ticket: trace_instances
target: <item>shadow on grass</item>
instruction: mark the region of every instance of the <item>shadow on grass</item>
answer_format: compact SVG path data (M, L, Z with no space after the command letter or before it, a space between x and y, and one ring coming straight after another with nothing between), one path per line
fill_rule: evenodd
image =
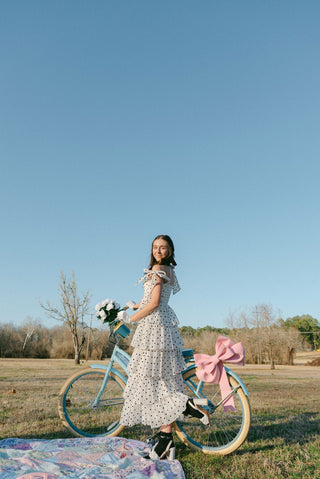
M15 435L14 437L18 438L29 439L44 439L48 440L53 439L74 438L77 436L72 435L72 433L66 429L63 429L56 431L40 434L31 434ZM135 426L131 428L126 428L118 435L121 437L126 437L124 438L139 440L145 442L148 436L152 434L151 428L142 426ZM94 436L87 436L90 437L96 437Z
M307 413L285 416L274 415L270 414L261 416L255 414L252 418L252 423L247 440L241 448L232 454L241 456L253 452L275 449L274 439L279 439L283 441L286 445L297 444L303 445L314 441L315 437L320 437L320 414L313 412ZM67 438L75 438L66 428L49 433L39 434L18 435L14 437L29 439L43 439L47 440ZM150 431L143 428L136 427L134 428L127 428L119 435L132 439L145 441ZM192 450L185 446L178 440L176 445L180 458L185 458Z
M70 438L74 438L76 436L71 435L67 430L61 429L63 430L52 432L53 433L35 434L22 434L14 435L10 436L13 437L21 439L26 439L39 440L43 439L47 440L58 439Z
M293 415L283 416L275 415L253 416L251 426L248 437L249 442L272 440L273 439L282 439L286 445L294 444L298 444L302 445L314 441L316 436L320 437L320 418L319 414L312 412ZM264 445L262 444L253 450L259 450L273 448L275 445Z
M287 445L297 444L302 445L312 443L316 438L320 438L320 418L319 413L307 413L297 414L289 417L284 415L280 416L276 415L253 416L249 433L247 439L241 448L233 452L232 455L241 456L259 451L274 450L275 446L274 440L279 440ZM183 445L177 444L180 458L186 458L191 451ZM215 456L221 458L227 456Z

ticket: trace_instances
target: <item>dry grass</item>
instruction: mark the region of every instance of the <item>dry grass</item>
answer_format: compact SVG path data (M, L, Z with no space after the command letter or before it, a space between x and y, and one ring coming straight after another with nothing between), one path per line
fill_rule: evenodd
M303 366L307 361L311 361L319 357L320 353L308 354L304 353L304 357L297 357L298 366L279 366L274 370L270 370L268 366L246 366L236 370L249 388L253 415L252 426L247 440L240 450L230 456L222 457L207 456L193 451L180 443L177 444L177 456L183 466L187 479L233 478L238 479L307 478L320 478L320 414L319 409L320 367ZM77 369L72 360L56 360L0 359L0 433L2 438L11 437L45 438L70 437L69 433L62 427L57 411L57 397L61 386L66 378ZM126 435L139 439L146 432L137 428L126 431Z

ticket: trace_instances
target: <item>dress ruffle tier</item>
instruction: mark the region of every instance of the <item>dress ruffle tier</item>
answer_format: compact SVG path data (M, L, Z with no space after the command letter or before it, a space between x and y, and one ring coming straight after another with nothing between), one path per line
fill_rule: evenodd
M186 367L182 354L183 341L178 330L178 320L174 312L168 303L172 291L177 292L180 288L173 269L171 280L163 284L159 307L146 317L140 320L131 344L135 348L128 367L129 376L124 395L125 401L120 422L125 425L144 424L149 425L153 428L172 423L185 409L188 396L185 395L183 381L181 373ZM144 296L141 302L141 308L150 301L152 289L157 281L157 272L147 271L144 280Z

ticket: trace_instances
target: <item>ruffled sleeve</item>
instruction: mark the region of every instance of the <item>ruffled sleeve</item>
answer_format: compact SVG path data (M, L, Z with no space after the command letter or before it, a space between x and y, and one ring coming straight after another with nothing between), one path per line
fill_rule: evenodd
M173 294L175 294L179 292L180 290L181 289L175 273L173 270L172 274L173 272Z

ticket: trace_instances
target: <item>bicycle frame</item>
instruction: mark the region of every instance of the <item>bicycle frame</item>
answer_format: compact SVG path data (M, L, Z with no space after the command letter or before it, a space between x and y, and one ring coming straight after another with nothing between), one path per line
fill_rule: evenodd
M75 435L80 436L118 435L124 429L119 420L124 400L123 394L129 375L128 367L131 356L119 347L120 339L115 331L111 328L111 336L114 340L115 344L111 357L108 364L90 364L90 367L74 374L64 383L59 395L59 414L65 426ZM225 397L221 398L218 385L211 385L198 380L196 373L197 372L192 349L182 349L186 367L182 374L186 395L190 397L207 398L207 403L206 407L212 417L212 426L208 430L198 421L190 421L178 420L172 424L178 436L184 443L193 448L209 454L229 454L241 446L249 431L251 414L248 399L249 393L243 381L229 368L225 367L231 390ZM235 393L237 411L235 415L225 414L222 406L227 399ZM103 416L99 419L100 411Z
M92 405L92 407L97 407L109 378L111 372L121 378L126 384L129 373L128 373L127 369L131 356L123 350L116 343L108 365L94 364L89 365L93 369L105 369L106 373L100 389L95 400ZM229 368L225 367L226 371L238 382L237 388L233 388L229 395L221 399L221 400L215 407L219 406L232 395L234 391L240 387L242 388L245 395L249 398L249 393L245 385L239 376ZM201 380L197 385L189 379L188 387L193 392L196 397L205 397L205 395L202 391L204 384ZM189 349L184 351L184 358L187 363L192 362L182 373L194 368L193 352ZM126 374L125 375L120 371L112 367L115 363L120 366Z
M131 356L123 350L116 344L111 357L108 365L92 364L89 366L93 369L105 369L106 373L99 392L92 406L97 407L104 390L109 378L111 372L118 376L126 383L128 375L127 367ZM119 371L113 368L114 363L118 364L125 372L126 376Z

